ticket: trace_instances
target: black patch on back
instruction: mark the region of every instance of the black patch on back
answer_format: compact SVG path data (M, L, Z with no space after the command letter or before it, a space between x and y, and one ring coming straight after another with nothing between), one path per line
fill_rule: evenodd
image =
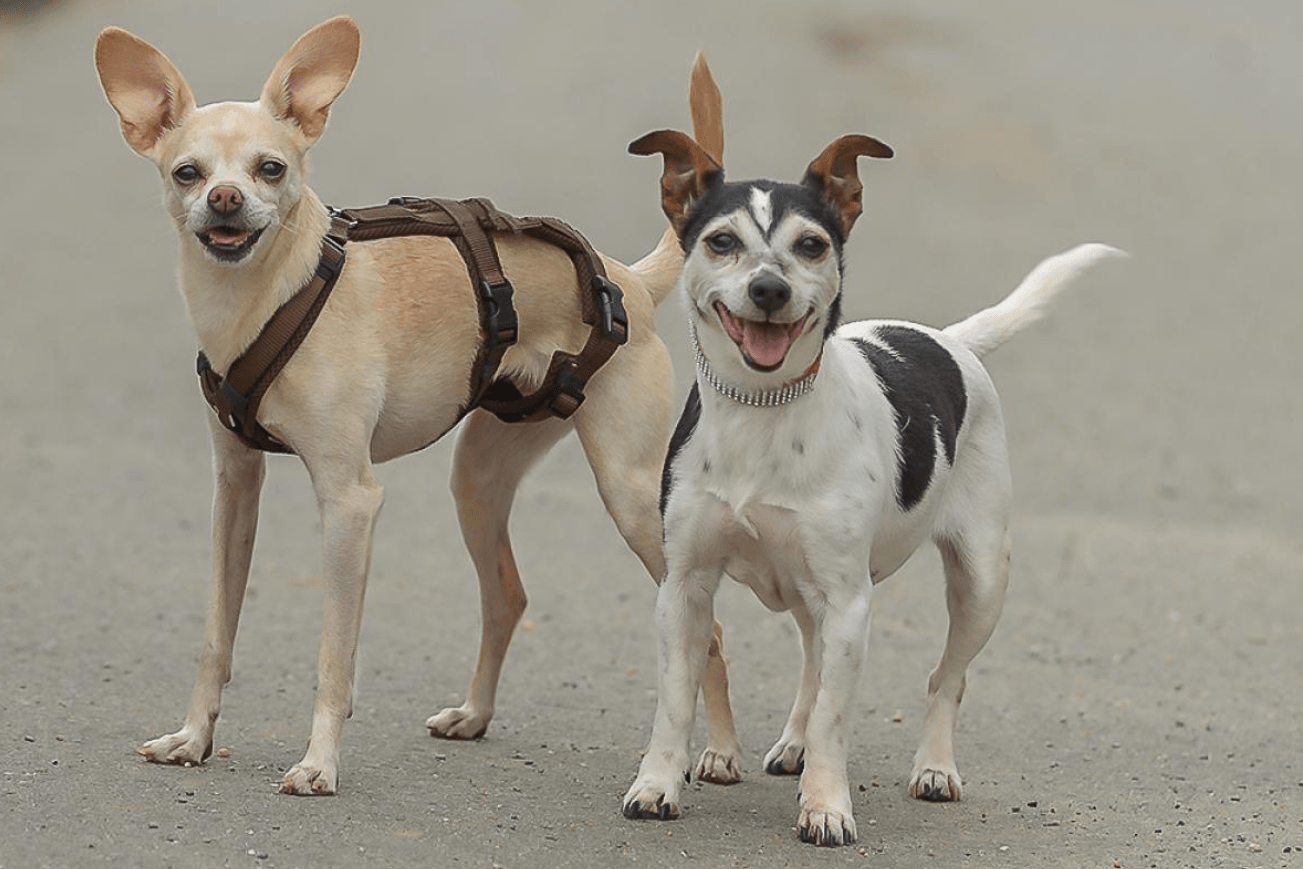
M922 500L931 482L936 461L935 438L940 435L947 462L953 467L958 433L963 423L967 407L967 397L961 370L949 352L926 333L904 326L880 326L874 332L876 339L891 350L860 338L850 338L876 373L892 406L900 445L897 502L902 510L909 511Z
M673 483L672 464L684 446L691 438L700 419L701 405L698 385L694 382L687 397L684 408L671 438L662 472L659 508L662 518L665 513Z

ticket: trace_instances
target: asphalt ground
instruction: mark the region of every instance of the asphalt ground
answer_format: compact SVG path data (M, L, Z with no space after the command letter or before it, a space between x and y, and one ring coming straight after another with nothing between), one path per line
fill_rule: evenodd
M0 867L643 866L1303 867L1303 473L1300 469L1299 155L1303 152L1303 6L1280 0L1231 5L1203 0L911 2L378 2L370 4L74 0L0 6L0 592ZM868 674L859 696L850 770L860 843L824 852L796 840L795 782L764 776L759 759L781 729L800 668L794 626L731 585L720 593L747 779L734 787L691 787L677 823L627 822L618 809L649 732L654 703L653 587L605 515L576 443L563 443L524 485L512 529L531 603L504 672L498 714L483 741L453 744L428 737L425 716L462 697L478 637L478 599L447 491L448 443L380 468L388 498L375 543L353 718L346 730L338 796L295 800L275 790L307 740L321 616L319 523L307 477L294 459L271 460L257 554L216 745L230 753L191 770L145 764L134 747L178 726L196 669L208 579L210 458L191 335L174 284L175 243L154 169L125 147L90 62L97 30L119 24L158 44L184 70L200 101L254 98L274 61L304 29L346 10L363 28L362 63L314 154L314 189L334 205L369 205L396 194L490 197L508 212L561 215L626 262L659 237L658 162L625 155L625 143L650 129L688 124L683 94L694 51L705 49L724 92L729 176L795 179L827 143L844 132L869 132L896 147L895 161L865 161L866 209L850 244L846 313L948 324L1001 297L1041 257L1091 239L1132 252L1086 276L1046 320L989 358L1007 413L1016 487L1014 580L1000 629L972 669L956 746L966 788L959 804L916 804L904 787L945 622L937 558L924 552L877 592ZM683 396L692 373L678 301L659 314Z

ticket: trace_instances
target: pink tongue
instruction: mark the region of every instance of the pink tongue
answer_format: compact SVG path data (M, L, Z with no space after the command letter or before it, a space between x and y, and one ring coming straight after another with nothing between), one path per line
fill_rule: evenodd
M212 241L219 244L232 245L240 243L248 237L249 233L235 233L229 232L219 229L209 230L209 236Z
M791 336L786 325L763 324L752 321L742 321L743 336L742 347L747 356L757 365L768 368L775 367L783 361L791 343Z

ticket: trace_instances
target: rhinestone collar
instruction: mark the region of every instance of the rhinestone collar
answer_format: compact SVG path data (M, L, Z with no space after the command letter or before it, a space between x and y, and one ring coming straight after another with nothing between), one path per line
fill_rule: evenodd
M723 382L715 375L699 345L695 324L690 324L689 332L697 369L702 378L719 394L738 403L752 407L772 407L781 406L807 394L813 389L815 379L820 367L822 356L822 350L804 374L776 389L745 392L729 384Z

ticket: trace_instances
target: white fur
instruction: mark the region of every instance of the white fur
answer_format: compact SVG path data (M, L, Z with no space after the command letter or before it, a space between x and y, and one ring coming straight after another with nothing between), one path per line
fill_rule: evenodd
M866 659L872 587L894 573L927 538L942 550L951 623L944 653L929 682L928 708L908 787L913 796L936 800L959 799L961 786L951 739L968 665L995 629L1007 581L1010 481L1003 422L994 386L978 359L1031 321L1058 290L1089 264L1115 251L1089 244L1045 261L1003 302L943 331L904 323L934 339L953 357L961 372L968 405L957 438L953 468L938 443L932 479L921 501L905 513L897 504L897 431L891 403L853 339L872 340L882 321L845 324L825 343L815 329L798 340L783 371L767 376L771 388L824 353L813 392L784 406L754 409L723 397L699 379L701 414L696 430L674 457L665 521L668 575L658 594L656 616L661 651L657 708L650 744L624 804L627 816L677 817L698 685L710 635L715 589L724 574L747 586L772 610L790 610L801 630L805 669L784 731L764 759L768 772L800 775L800 837L824 846L854 842L857 836L846 773L851 701ZM729 296L738 281L730 268L711 269L710 256L690 250L683 278L711 365L724 380L744 380L751 389L761 377L743 364L733 343L720 334L707 300ZM794 306L814 304L820 317L838 289L835 276L827 286L793 286Z
M759 188L753 188L751 194L751 200L750 204L752 216L756 223L762 231L768 232L773 219L771 197L767 191Z

